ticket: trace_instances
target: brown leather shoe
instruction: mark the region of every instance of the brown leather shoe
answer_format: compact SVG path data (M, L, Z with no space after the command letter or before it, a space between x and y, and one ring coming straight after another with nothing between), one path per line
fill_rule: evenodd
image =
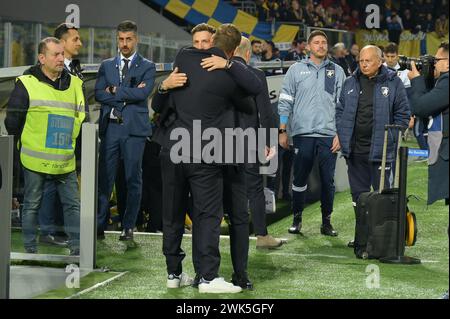
M272 249L277 248L283 245L283 241L279 239L275 238L270 235L265 235L267 236L257 236L256 247L256 248L260 249Z

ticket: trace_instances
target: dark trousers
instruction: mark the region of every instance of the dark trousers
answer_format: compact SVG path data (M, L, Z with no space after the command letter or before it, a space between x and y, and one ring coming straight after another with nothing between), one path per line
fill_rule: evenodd
M182 235L184 231L185 209L189 202L185 197L189 188L192 196L193 244L198 253L198 257L194 264L197 274L209 281L218 277L220 262L219 242L220 236L220 226L223 216L222 204L223 200L223 178L221 166L206 164L173 164L167 150L161 150L161 161L163 176L163 252L166 257L166 261L168 273L181 273L181 262L185 255L181 248ZM174 190L173 195L170 194L169 190Z
M163 201L162 205L163 241L163 252L165 256L167 269L168 274L174 274L179 275L182 271L182 262L186 254L181 248L181 244L184 232L185 218L187 207L189 191L188 190L188 181L184 173L183 164L175 164L171 161L168 150L161 150L160 157L162 180L162 191Z
M119 217L119 221L123 227L123 220L126 210L127 190L126 185L125 168L124 163L122 158L121 158L118 165L117 170L115 182L116 200L117 210Z
M224 212L228 213L230 222L230 250L234 273L241 276L245 276L247 272L249 241L249 226L248 205L245 169L243 165L237 166L230 165L223 168L224 194L224 198L223 202L224 208Z
M123 228L132 229L135 227L136 220L140 206L142 187L142 161L146 137L128 136L124 130L123 126L115 123L109 123L108 127L101 141L99 161L99 174L98 187L99 191L98 206L98 227L101 231L106 228L109 214L109 202L112 191L113 185L116 179L117 167L121 157L124 162L125 177L127 193L126 208L122 223Z
M198 274L206 280L211 280L218 277L220 262L219 239L220 241L220 226L223 216L223 182L222 167L208 164L183 164L186 175L189 181L193 204L193 243L197 248L200 254L198 265Z
M140 207L136 220L136 226L144 225L145 221L144 213L148 214L149 218L145 231L150 232L162 231L162 183L160 159L159 156L160 146L153 142L147 140L145 145L142 164L142 193ZM125 213L127 205L126 206L127 193L124 163L121 158L118 166L115 184L117 204L120 222L122 223Z
M333 207L334 195L335 191L334 178L337 155L331 152L333 137L303 137L298 135L293 138L295 152L294 165L293 196L293 214L299 216L300 222L306 199L305 195L307 188L307 181L315 160L319 161L319 169L321 184L321 200L322 224L329 224Z
M292 149L285 149L278 145L278 160L279 166L275 177L267 177L267 187L275 193L275 197L278 198L279 188L281 179L282 191L282 197L285 198L289 197L290 189L290 183L293 161L295 155Z
M381 170L381 162L373 162L369 161L369 154L352 154L346 160L348 168L348 173L349 181L353 204L356 208L356 203L361 193L370 192L372 187L374 191L378 191L380 182ZM385 188L389 188L393 183L393 173L391 169L392 163L386 163Z
M424 121L422 118L416 117L414 122L414 126L413 131L419 146L421 150L428 150L428 146L427 137L426 135L428 131L427 128L428 120Z
M263 176L259 172L259 165L253 164L248 164L245 169L246 182L247 186L247 195L249 202L250 209L252 222L255 235L260 236L266 236L268 233L266 223L266 213L265 200L263 180Z
M161 167L159 155L160 149L159 145L153 142L147 141L144 153L143 168L143 187L141 205L142 212L147 212L149 216L149 221L147 222L146 231L151 232L162 231L162 182ZM143 214L140 214L142 221L143 223ZM137 222L139 225L139 216Z
M61 202L59 196L57 192L57 185L55 181L49 179L45 181L41 205L38 212L38 216L41 236L63 234L64 230L64 221L63 210Z

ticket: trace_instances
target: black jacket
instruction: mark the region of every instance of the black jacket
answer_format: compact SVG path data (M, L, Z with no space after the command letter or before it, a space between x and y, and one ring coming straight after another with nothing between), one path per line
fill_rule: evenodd
M152 107L155 112L160 113L158 122L159 127L152 139L167 149L177 141L169 141L170 133L174 128L184 128L188 130L192 137L193 129L192 125L194 120L201 120L202 132L207 128L218 128L224 135L224 128L236 128L236 110L249 114L253 111L249 103L242 103L242 95L238 86L242 87L249 94L258 94L262 88L262 83L256 75L248 70L249 67L239 61L234 61L229 70L217 70L210 72L202 68L200 64L203 58L211 56L212 54L226 58L223 52L217 48L212 48L208 50L200 50L193 48L185 48L180 51L175 60L174 67L178 67L180 71L187 74L188 82L184 87L172 90L165 94L157 93L152 99Z
M262 128L266 129L267 145L269 145L269 128L278 128L277 119L270 101L266 77L264 71L250 66L248 66L250 72L253 72L259 79L262 84L262 88L256 95L252 95L242 90L242 98L252 109L252 111L247 113L239 112L239 115L242 119L239 126L244 129L250 127L255 129ZM233 57L233 60L245 63L244 59L237 57Z
M428 204L431 204L437 200L444 199L449 197L449 125L449 73L447 72L440 75L433 89L427 90L425 78L422 75L411 80L411 92L410 101L412 113L423 118L433 117L433 122L442 122L441 130L442 138L438 145L435 139L434 123L428 133L428 139L430 155L437 150L437 160L433 164L429 165L428 188Z

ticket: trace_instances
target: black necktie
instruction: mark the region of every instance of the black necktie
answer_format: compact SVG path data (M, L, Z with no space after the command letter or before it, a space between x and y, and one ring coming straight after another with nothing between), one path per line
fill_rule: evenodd
M122 69L122 81L125 78L129 69L128 65L129 63L129 59L123 58L125 59L121 59L124 61L124 65Z
M74 69L73 63L72 60L69 64L69 72L72 73L73 73Z

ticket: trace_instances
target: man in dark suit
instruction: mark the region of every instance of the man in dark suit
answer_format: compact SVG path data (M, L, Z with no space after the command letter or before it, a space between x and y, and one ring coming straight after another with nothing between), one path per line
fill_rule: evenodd
M273 248L280 247L283 243L280 239L274 238L268 234L266 220L265 200L263 176L259 172L260 167L259 163L247 163L245 169L247 191L247 195L249 202L253 225L254 232L257 238L256 245L257 248ZM256 130L261 127L267 129L266 137L270 136L269 128L277 128L276 119L270 101L265 73L261 70L251 67L248 68L260 78L263 88L259 94L255 95L252 99L256 108L252 114L243 114L245 128L253 128ZM247 64L250 59L251 49L249 40L243 36L240 46L236 49L234 59ZM270 157L275 155L275 145L271 148L266 148L266 156ZM269 139L266 147L271 147Z
M245 164L246 194L249 201L255 235L257 236L256 248L275 248L280 246L284 243L280 239L276 239L269 235L266 226L265 198L264 193L263 178L260 172L260 164L246 159ZM253 72L260 80L263 87L257 95L250 96L243 91L241 98L247 102L252 108L252 112L245 113L239 112L239 125L242 129L253 128L256 132L260 127L267 129L266 135L267 139L267 146L270 146L269 136L270 133L269 128L277 128L276 119L269 99L266 77L264 72L258 69L248 66L249 72ZM234 54L233 60L246 64L250 61L251 55L251 43L247 38L242 37L241 42ZM226 60L220 57L216 56L204 60L204 66L210 69L223 69L226 65ZM275 145L271 150L266 146L265 155L270 158L275 155ZM251 145L246 145L245 149L254 152L253 158L256 159L258 150ZM239 101L236 103L243 103Z
M163 178L164 214L164 226L163 249L166 257L168 272L167 288L177 288L189 284L192 280L187 274L182 273L181 262L185 255L180 246L183 232L185 211L190 211L192 216L192 207L188 209L189 186L178 181L183 180L183 166L173 163L165 158L161 162L163 168L162 172ZM230 218L230 246L234 272L233 277L233 283L244 289L251 289L252 285L246 275L248 254L248 222L247 201L245 185L245 175L242 169L234 165L230 167L224 166L224 207ZM187 81L186 73L181 73L176 66L174 72L162 82L157 93L152 100L152 107L156 112L160 113L158 129L152 139L161 143L162 137L171 135L167 128L173 120L173 114L169 116L167 112L173 106L172 95L167 93L178 87L182 87ZM253 75L245 64L240 62L232 64L226 72L230 74L243 91L256 93L263 89L257 76ZM193 45L196 49L207 50L213 46L212 37L216 30L212 26L202 23L192 29ZM224 70L228 61L218 56L205 58L202 63L206 68L210 68L207 61L216 59L223 64L218 67ZM199 254L195 242L193 248L193 255L194 269L199 273ZM197 287L200 279L199 274L194 281L193 285ZM235 98L233 104L241 104L240 98ZM163 154L168 152L163 149ZM192 226L195 227L195 219Z
M102 104L99 121L99 134L101 139L99 163L99 191L97 236L103 239L109 213L109 201L116 176L119 159L123 159L127 186L127 193L126 208L122 223L123 229L119 239L126 241L133 241L133 231L140 206L142 187L142 160L147 135L151 135L151 126L149 117L147 101L153 87L156 69L154 63L145 59L136 52L138 40L136 23L130 21L124 21L117 26L117 40L120 52L119 56L103 61L100 67L95 88L95 99Z
M181 51L176 58L175 66L186 75L189 80L187 85L182 88L171 91L170 98L176 113L176 117L171 134L182 130L192 137L197 128L194 120L201 120L200 134L204 133L206 129L214 128L219 130L221 137L225 136L225 128L231 128L235 127L234 109L232 100L237 91L237 85L229 73L223 70L212 72L203 69L200 65L203 59L214 55L229 59L232 55L235 48L240 43L240 33L233 25L222 25L214 37L214 48L203 50L188 48ZM239 292L241 288L228 283L218 277L218 270L220 262L219 247L220 223L222 219L223 171L223 157L218 161L207 163L200 152L194 152L190 154L183 153L178 157L175 145L180 143L170 139L161 152L164 173L164 163L174 162L181 158L179 174L176 180L179 186L178 191L182 194L182 184L190 188L193 201L194 224L193 231L193 241L199 253L196 269L201 278L199 285L199 291L212 293L229 292ZM171 245L169 237L178 238L180 231L176 227L182 227L184 216L179 214L171 216L173 220L167 224L167 216L165 211L164 235L165 239L163 247L169 272L168 282L180 275L181 271L181 262L184 257L184 252L179 248L179 243ZM227 69L231 70L233 62L228 60ZM206 145L206 141L201 142L201 150ZM177 194L173 193L173 201L176 202ZM167 193L164 188L162 193Z

